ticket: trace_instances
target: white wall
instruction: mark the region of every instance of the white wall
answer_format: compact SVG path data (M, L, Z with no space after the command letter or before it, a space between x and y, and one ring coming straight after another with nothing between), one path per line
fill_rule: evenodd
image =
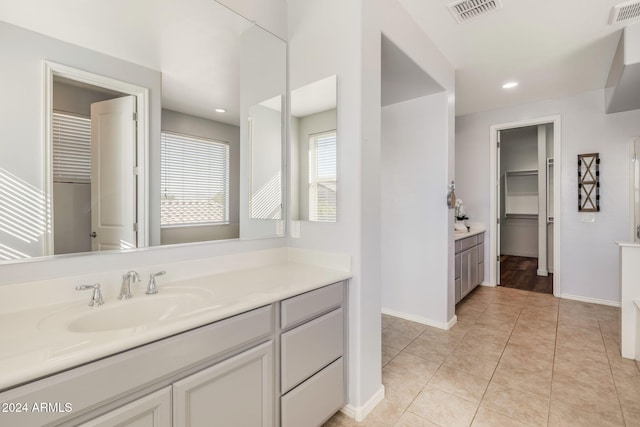
M447 243L448 210L443 202L441 191L447 185L447 157L446 92L436 94L382 107L381 193L382 197L382 227L381 240L382 262L382 305L383 311L444 328L450 320L447 316L448 282L448 254L443 249Z
M537 125L523 128L501 132L500 158L501 168L500 173L501 185L501 213L500 254L527 257L538 257L538 218L508 217L504 215L504 209L506 205L504 195L505 190L504 179L506 171L533 170L538 170L538 130ZM531 181L537 185L537 179ZM467 211L470 216L473 214Z
M229 224L191 227L185 226L165 228L161 228L161 245L224 239L239 238L239 194L240 160L240 132L239 127L174 111L162 109L162 130L220 141L227 142L229 146Z
M352 256L353 277L349 285L349 399L350 407L362 410L381 390L381 332L380 323L381 301L381 156L380 122L381 116L381 31L406 52L447 90L446 102L442 105L446 118L447 135L444 143L449 157L438 160L446 165L447 178L453 179L453 102L454 72L452 67L395 0L298 0L289 2L289 41L290 87L299 87L335 74L338 78L337 128L338 132L338 223L300 222L300 239L288 238L289 245L346 253ZM453 219L451 214L450 227L443 223L442 233L451 232L449 260L453 259ZM454 294L444 304L446 311L453 316ZM444 206L447 188L445 184L438 195ZM453 289L453 265L450 265L450 280ZM442 245L447 246L447 239L443 239Z
M347 1L335 0L298 0L289 2L289 45L290 87L296 88L333 75L337 75L337 126L338 186L338 219L337 223L300 222L301 239L287 239L291 246L339 252L351 255L353 276L349 283L349 404L360 408L381 389L380 279L366 277L364 272L363 235L368 224L363 224L362 211L365 205L362 187L366 181L363 177L363 150L379 150L379 127L365 122L363 108L363 16L364 0ZM378 83L371 96L379 96L380 85L379 61L366 57L372 63L367 70ZM370 107L376 109L379 118L380 101L374 99ZM377 1L366 0L367 7L375 8ZM372 250L379 250L379 241L372 244ZM376 35L367 33L367 43ZM378 212L380 207L374 206L372 212ZM374 183L374 190L380 187Z
M441 112L437 114L443 120L437 124L444 126L445 132L439 140L444 148L435 158L425 159L424 165L440 164L444 167L435 169L429 173L429 179L433 181L432 205L429 209L435 233L429 237L435 246L439 247L443 257L440 263L433 263L434 273L442 282L437 284L438 292L442 291L446 298L435 304L444 311L437 310L431 313L429 319L452 324L455 320L454 255L453 229L454 225L453 210L447 210L446 200L450 182L454 181L455 173L454 145L455 117L455 72L453 67L421 29L395 0L385 0L382 2L381 23L382 31L387 38L400 49L441 87L444 88L444 96L439 98ZM438 107L434 104L429 108L435 111ZM412 304L406 300L404 304ZM446 271L446 277L441 273ZM407 300L411 297L405 294Z
M561 165L556 165L556 179L562 178L561 256L560 275L554 277L562 295L616 302L620 301L617 277L618 258L614 241L630 239L629 196L629 141L631 136L640 135L640 110L604 115L604 90L597 90L572 97L525 104L511 108L473 114L458 117L456 123L456 162L457 194L464 199L468 210L491 227L489 199L489 176L490 135L489 130L491 125L549 116L559 114L561 118L561 128L562 158ZM601 212L595 214L595 223L583 223L577 208L577 154L600 152ZM485 270L488 270L489 257L485 256Z

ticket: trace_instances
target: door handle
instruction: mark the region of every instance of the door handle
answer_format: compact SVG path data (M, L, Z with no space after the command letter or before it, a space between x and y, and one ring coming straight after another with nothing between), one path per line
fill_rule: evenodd
M92 232L90 235L90 237L95 238L97 237L97 233L96 232Z

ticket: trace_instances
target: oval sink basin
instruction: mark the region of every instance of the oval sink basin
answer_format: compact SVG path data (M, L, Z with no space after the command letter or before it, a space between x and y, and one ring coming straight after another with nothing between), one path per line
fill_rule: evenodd
M97 307L73 307L67 310L61 310L43 319L38 323L41 329L51 330L60 329L76 333L86 333L101 332L150 326L168 320L194 313L212 306L213 302L213 295L206 291L194 288L165 288L156 295L136 295L131 299L122 301L116 300L107 301L104 305Z

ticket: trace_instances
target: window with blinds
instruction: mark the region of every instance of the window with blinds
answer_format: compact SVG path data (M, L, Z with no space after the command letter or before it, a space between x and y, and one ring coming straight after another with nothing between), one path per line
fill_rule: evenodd
M162 131L161 136L161 226L226 223L229 219L229 148L228 143Z
M52 115L53 139L53 181L57 183L90 183L91 173L91 122L90 118L54 111Z
M336 152L336 130L312 135L309 142L309 217L311 221L332 222L336 222L337 200L337 175Z

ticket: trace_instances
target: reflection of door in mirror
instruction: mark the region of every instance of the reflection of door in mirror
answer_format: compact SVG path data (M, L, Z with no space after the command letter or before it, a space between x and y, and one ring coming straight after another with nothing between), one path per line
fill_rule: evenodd
M291 150L291 215L293 219L322 222L336 222L338 193L337 168L337 77L333 76L291 91L291 115L290 128Z
M136 185L134 173L136 138L134 117L135 97L62 78L55 77L53 82L52 117L53 227L53 254L61 254L136 247L136 234L134 230L136 219Z

